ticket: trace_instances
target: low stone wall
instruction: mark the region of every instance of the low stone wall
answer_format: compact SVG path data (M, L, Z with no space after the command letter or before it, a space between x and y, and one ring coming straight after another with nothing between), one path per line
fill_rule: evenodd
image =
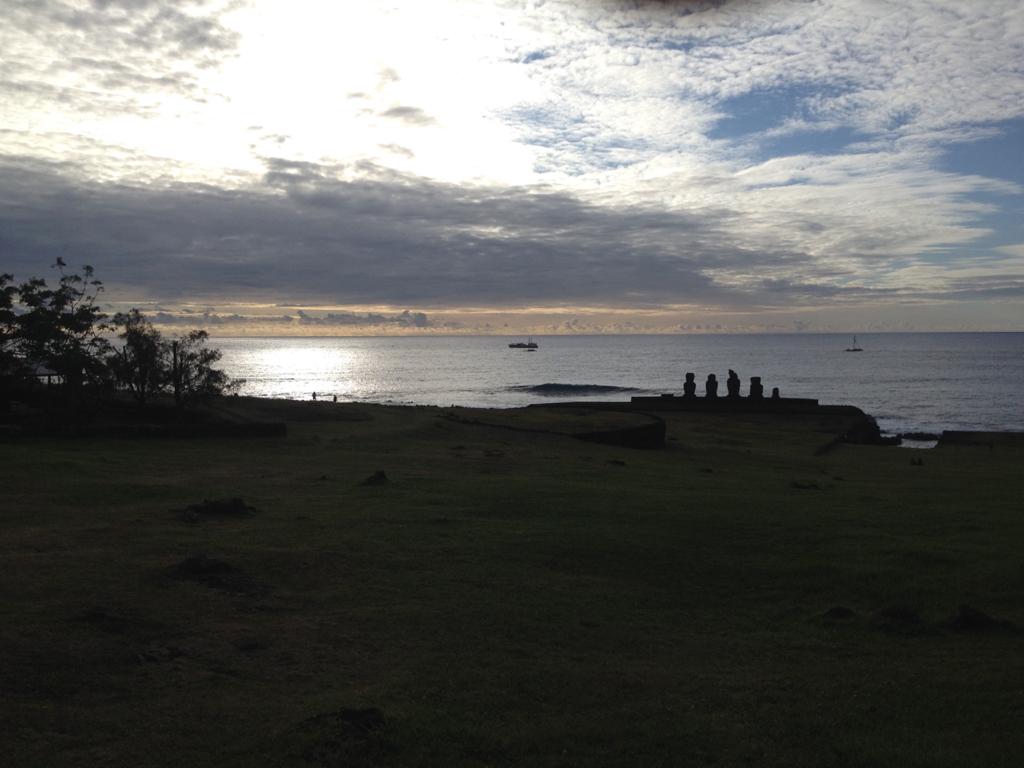
M571 407L610 411L635 412L655 418L654 413L680 412L728 414L767 414L826 417L834 423L835 436L818 450L823 453L842 443L853 443L877 445L899 445L899 439L883 437L875 419L855 406L843 405L820 405L816 399L794 398L729 398L679 397L670 395L657 397L633 397L630 402L573 402L531 405L531 408Z
M694 411L699 412L767 412L771 413L782 412L805 412L819 407L819 400L804 398L781 398L719 397L715 398L701 397L691 397L672 395L662 395L657 397L639 396L631 398L631 404L649 410Z

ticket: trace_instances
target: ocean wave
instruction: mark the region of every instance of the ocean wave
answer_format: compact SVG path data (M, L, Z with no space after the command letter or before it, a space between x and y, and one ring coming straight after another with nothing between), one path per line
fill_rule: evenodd
M523 392L548 397L559 397L571 395L580 396L610 394L634 392L640 392L638 388L631 387L589 384L545 383L537 385L521 385L508 387L508 391Z

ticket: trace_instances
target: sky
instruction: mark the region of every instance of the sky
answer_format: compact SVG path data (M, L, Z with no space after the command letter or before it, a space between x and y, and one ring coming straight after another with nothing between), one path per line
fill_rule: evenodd
M1024 330L1024 4L1017 0L710 0L692 2L596 0L399 0L373 2L296 0L0 0L0 272L52 278L55 259L94 266L110 311L138 307L165 325L204 326L216 334L577 333Z

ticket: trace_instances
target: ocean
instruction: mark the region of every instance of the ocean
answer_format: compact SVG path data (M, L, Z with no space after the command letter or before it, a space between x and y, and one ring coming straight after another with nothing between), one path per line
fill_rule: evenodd
M1024 333L882 333L857 335L862 352L846 352L853 338L839 334L537 336L538 350L510 349L508 344L521 338L486 336L319 338L214 338L210 344L223 352L221 366L230 376L245 379L241 394L292 399L332 399L365 402L505 408L558 400L628 400L631 395L681 392L685 372L695 372L700 395L707 373L716 373L722 395L728 370L733 368L743 381L742 394L746 394L750 376L761 376L766 395L776 386L783 397L814 397L824 404L853 404L875 417L885 433L940 432L947 429L1024 430Z

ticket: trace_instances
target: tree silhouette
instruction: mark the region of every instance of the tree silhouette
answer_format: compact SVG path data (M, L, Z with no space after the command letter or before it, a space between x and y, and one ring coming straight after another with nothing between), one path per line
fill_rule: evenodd
M17 351L19 337L14 308L15 287L11 283L14 277L10 274L0 274L0 412L8 411L16 374L20 366Z
M57 287L50 289L43 278L31 278L17 288L19 302L27 310L15 319L21 351L30 361L44 364L60 377L70 393L78 393L86 382L102 380L106 373L106 358L111 346L102 334L110 329L95 299L103 289L101 281L94 278L93 268L85 264L80 274L65 272L66 263L59 257L53 267L60 275Z
M148 398L162 389L168 380L167 345L161 335L138 309L133 308L127 313L118 313L114 318L114 325L124 327L119 336L124 343L120 349L116 349L108 361L118 383L127 388L140 405L145 406Z
M18 376L24 374L22 384L31 384L32 367L44 366L57 376L68 396L80 396L85 384L115 382L126 389L143 406L157 393L170 392L179 407L237 387L242 381L233 381L222 371L212 367L221 358L221 351L207 347L208 332L196 329L168 342L138 308L114 316L114 325L109 325L96 300L104 288L88 264L78 273L66 271L67 264L59 257L53 267L59 274L58 286L51 288L43 278L32 277L15 288L11 274L0 274L0 401L5 402ZM123 346L115 349L104 336L116 326Z
M6 376L11 374L15 365L18 336L16 318L13 307L16 290L11 283L14 277L10 274L0 274L0 376Z
M238 385L239 381L232 382L224 372L212 367L221 357L221 351L206 347L208 333L203 330L194 330L170 342L170 358L169 379L175 403L179 406L220 394Z
M220 351L206 346L208 335L204 330L193 330L168 342L137 308L126 313L120 313L114 317L115 324L123 329L119 336L125 343L110 356L109 365L118 383L127 389L141 405L145 405L151 396L159 392L169 391L180 408L237 387L241 382L231 380L224 372L212 367L221 357Z

